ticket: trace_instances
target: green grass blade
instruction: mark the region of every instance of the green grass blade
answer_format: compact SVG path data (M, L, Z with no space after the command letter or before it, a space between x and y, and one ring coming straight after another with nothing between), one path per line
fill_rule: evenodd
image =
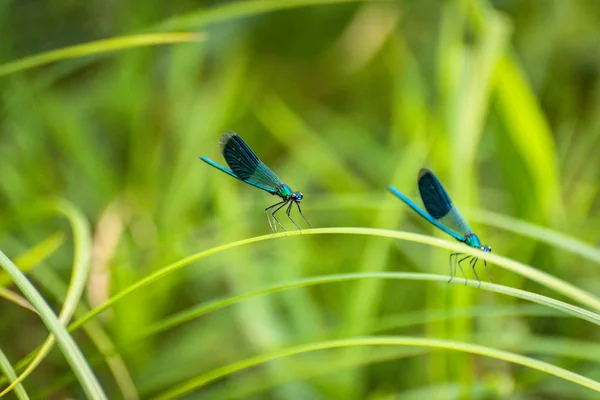
M6 377L12 382L16 380L17 378L16 374L10 362L2 350L0 348L0 368ZM16 397L21 400L28 400L29 397L22 384L18 383L15 387L14 390Z
M107 399L94 374L87 363L85 358L73 339L58 319L44 299L27 278L21 272L17 266L0 250L0 266L6 270L23 293L38 311L42 320L55 337L62 350L65 357L71 366L87 396L91 399Z
M450 309L432 310L425 313L421 310L413 312L403 312L381 318L373 328L370 333L379 333L394 329L435 322L460 318L469 319L482 318L527 317L566 318L571 317L570 313L565 313L559 312L554 308L549 308L533 304L529 305L520 303L510 306L486 305L479 305L456 309Z
M31 269L40 264L49 257L64 243L65 239L64 233L59 231L53 234L15 258L15 264L19 265L22 272L29 272ZM5 286L11 283L11 279L3 270L0 276L0 287Z
M533 184L532 191L536 198L536 203L546 218L563 215L561 191L559 185L560 180L558 171L555 145L549 124L531 89L528 84L524 74L511 56L505 54L497 64L494 76L494 90L498 100L498 106L504 119L509 135L513 142L514 146L521 156L529 170Z
M27 272L53 254L64 242L65 237L62 232L56 232L15 259L15 264L19 265L22 272ZM37 310L24 298L20 295L2 287L12 283L10 278L3 270L0 279L0 296L20 306L37 313Z
M257 242L277 239L286 237L319 234L343 234L377 236L410 241L473 255L525 277L554 290L561 294L593 309L600 310L600 299L593 295L569 283L526 265L513 260L495 254L485 253L456 242L451 242L427 236L406 232L367 228L321 228L299 231L291 231L254 237L219 246L200 252L171 264L140 280L121 291L83 317L74 322L70 329L76 329L91 318L100 313L131 293L142 288L163 277L182 268L191 263L217 253L237 247Z
M154 397L162 400L179 398L212 382L237 372L281 358L309 352L345 347L362 346L411 346L426 347L434 349L451 350L480 355L505 361L531 368L577 384L595 391L600 392L600 382L591 379L551 364L528 357L488 347L454 341L428 338L406 337L363 337L313 343L286 348L240 361L214 370L185 382L171 390Z
M91 249L90 229L86 219L79 211L68 202L58 200L51 206L54 210L65 215L72 226L75 243L74 248L74 258L71 281L65 301L58 319L40 294L14 263L0 251L0 263L12 278L15 283L38 311L42 320L52 334L46 341L31 364L0 395L4 395L33 371L41 361L50 351L55 341L57 341L88 397L94 399L106 399L105 395L93 372L74 341L65 328L73 313L79 301L85 285L89 269Z
M120 354L117 350L111 338L104 328L100 321L92 320L85 324L83 327L91 342L95 345L102 356L104 361L108 367L121 393L121 398L129 400L135 400L139 398L135 384L126 364ZM64 298L68 290L66 285L52 269L35 271L34 278L54 296L59 301ZM78 317L83 315L90 309L81 302L75 311L74 315ZM95 365L94 358L89 362L93 366Z
M328 358L326 363L319 363L311 365L307 368L300 368L295 371L293 376L286 379L282 379L266 380L256 376L243 382L243 385L237 385L233 387L228 387L224 390L217 389L214 398L245 399L257 397L257 394L274 388L292 381L303 381L315 378L321 376L326 376L338 371L348 370L348 368L363 367L374 364L395 360L399 360L423 355L427 353L427 348L398 347L382 352L367 351L355 352L349 356ZM260 371L255 374L259 375Z
M523 236L527 236L588 259L600 264L600 252L597 248L574 237L555 230L538 225L522 220L485 210L478 210L471 213L473 219L480 223L503 229L507 231L517 233Z
M234 19L267 13L282 10L315 5L321 5L341 3L363 2L368 0L286 0L282 1L276 0L253 0L248 1L238 1L212 8L203 9L170 19L153 28L166 30L177 29L197 29L212 23L228 21Z
M600 263L600 251L591 244L585 242L575 237L541 225L488 210L479 208L468 212L468 219L484 225L490 226L538 240L554 247L580 256L592 261ZM334 203L336 209L345 208L360 208L380 210L381 206L377 203L375 198L362 195L354 197L345 194L342 196L335 196L329 195L313 201L313 209L318 209L329 210Z
M259 290L212 301L179 313L147 328L139 333L137 340L162 332L207 314L241 302L250 299L265 295L297 288L333 283L345 282L359 280L404 280L427 281L448 283L448 276L418 273L384 272L372 273L340 274L305 278L272 286ZM492 283L482 282L480 289L519 298L549 307L575 317L580 318L600 326L600 315L555 299L526 291ZM468 280L467 286L478 288L480 284L476 281ZM448 284L464 285L464 281L454 280Z
M37 310L22 296L12 291L5 288L0 288L0 297L5 298L5 299L14 303L19 306L29 310L37 314Z
M126 36L96 41L46 52L21 59L0 65L0 77L59 61L79 57L109 52L135 47L178 43L195 42L205 40L205 35L196 33L158 33L156 34L145 34Z

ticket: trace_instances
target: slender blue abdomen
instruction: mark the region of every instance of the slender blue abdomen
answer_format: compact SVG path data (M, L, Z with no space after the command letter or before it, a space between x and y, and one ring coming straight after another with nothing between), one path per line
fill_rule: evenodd
M403 201L416 212L422 217L435 226L444 232L455 238L455 239L460 241L464 241L464 236L457 233L451 230L433 218L426 212L416 205L415 203L392 186L388 186L388 190L399 198Z
M231 171L217 163L205 156L201 156L200 159L206 163L229 175L237 179L241 179Z

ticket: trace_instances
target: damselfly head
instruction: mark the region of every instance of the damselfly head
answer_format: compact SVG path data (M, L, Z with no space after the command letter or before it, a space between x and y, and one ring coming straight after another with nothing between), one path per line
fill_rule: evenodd
M485 252L492 252L492 248L491 247L486 245L487 246L480 246L480 248L479 249Z
M294 192L296 193L292 193L291 197L294 202L299 203L300 203L303 198L303 194L300 192Z

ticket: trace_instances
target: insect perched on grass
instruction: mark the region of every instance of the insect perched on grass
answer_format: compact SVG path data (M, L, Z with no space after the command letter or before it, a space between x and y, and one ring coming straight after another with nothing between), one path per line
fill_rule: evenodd
M278 223L285 232L285 228L278 219L275 214L282 208L287 205L286 214L299 231L301 229L290 216L292 205L296 204L297 208L309 227L312 227L303 214L300 206L303 196L301 192L293 192L289 186L283 183L279 177L261 161L239 135L231 131L227 131L221 137L220 142L222 154L231 170L222 166L205 156L200 157L201 160L227 174L248 184L280 197L282 201L266 208L265 213L272 231L276 233ZM269 216L273 217L273 221ZM275 208L272 212L269 211Z
M424 211L420 208L412 201L392 186L388 186L389 190L403 201L421 216L435 226L459 241L485 252L491 252L491 247L482 245L478 237L472 230L468 223L453 204L450 198L440 182L431 170L423 168L419 171L418 178L418 186L423 203L427 212ZM461 271L465 276L461 263L466 260L470 259L469 263L479 283L481 283L475 269L479 257L459 253L452 253L450 256L450 271L451 277L449 282L454 278L457 264ZM492 278L487 267L487 263L484 259L484 265L491 282L493 282ZM455 264L452 263L454 257Z

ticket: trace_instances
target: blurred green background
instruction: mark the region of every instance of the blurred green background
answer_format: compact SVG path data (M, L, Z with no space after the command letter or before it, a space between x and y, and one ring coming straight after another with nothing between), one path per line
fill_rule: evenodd
M529 2L510 0L421 0L362 2L327 1L172 1L168 2L66 1L5 1L0 4L0 60L4 63L54 49L122 35L155 32L206 32L207 41L136 48L72 59L0 77L0 248L14 260L50 237L58 244L28 275L55 309L59 311L72 268L73 238L65 219L36 215L37 204L58 196L69 201L89 218L92 231L91 273L81 303L91 308L170 263L215 246L270 232L263 210L277 199L228 177L198 160L202 154L222 163L218 141L224 130L234 129L292 189L304 192L303 211L314 228L345 226L372 227L439 235L384 188L390 183L417 201L416 175L423 165L434 170L480 237L498 253L536 267L594 294L600 287L597 262L528 236L526 228L498 229L501 218L512 217L555 230L597 247L600 242L600 197L598 193L600 140L600 4L596 0ZM147 398L218 367L283 347L332 339L381 334L453 339L529 355L592 378L600 376L598 329L589 324L513 298L459 285L413 281L362 280L298 288L250 299L140 339L138 335L153 324L200 304L306 277L339 273L393 271L448 274L448 250L378 237L343 235L304 235L265 241L215 254L185 267L124 298L95 319L125 366L116 378L87 334L80 330L73 334L110 398ZM234 374L188 394L186 398L319 399L594 399L598 394L541 372L470 354L421 348L384 346L320 351L283 359ZM35 349L48 333L36 315L5 301L1 302L0 346L13 364ZM33 398L83 398L83 392L57 348L23 384ZM494 282L563 299L550 290L491 265Z

